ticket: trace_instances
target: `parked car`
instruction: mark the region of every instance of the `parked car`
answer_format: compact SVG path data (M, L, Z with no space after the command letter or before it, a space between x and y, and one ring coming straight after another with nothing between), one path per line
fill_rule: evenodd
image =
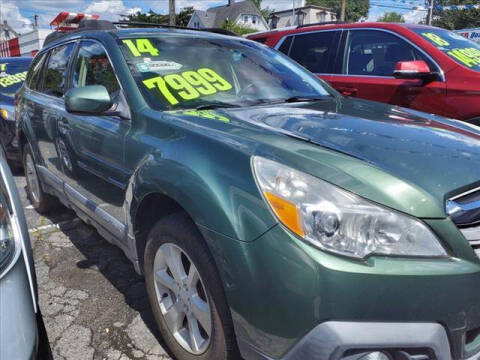
M39 332L37 324L37 289L34 264L28 230L23 212L23 207L12 175L2 150L0 148L0 359L5 360L9 359L30 360L37 358L38 336Z
M100 31L91 22L71 33L58 34L38 53L17 98L17 110L29 198L38 212L47 212L58 198L111 242L121 247L145 281L155 320L170 351L177 359L235 359L239 354L246 359L438 359L467 359L480 354L480 232L478 224L480 217L480 129L472 125L390 105L345 97L279 52L247 39L202 31L144 28L117 28L102 21Z
M0 143L10 163L15 167L21 166L22 162L20 155L20 151L18 147L18 142L16 138L16 127L14 109L14 97L15 93L21 86L25 78L32 59L31 57L13 57L9 58L0 58Z
M250 35L248 38L264 43L288 55L319 77L327 81L336 89L344 95L393 104L443 116L462 120L479 125L480 121L480 44L448 30L422 25L382 23L354 23L350 24L331 24L282 29Z

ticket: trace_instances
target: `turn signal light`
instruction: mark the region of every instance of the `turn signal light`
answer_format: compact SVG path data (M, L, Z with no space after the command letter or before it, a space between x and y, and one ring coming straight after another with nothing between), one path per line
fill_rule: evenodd
M276 215L281 221L285 225L292 231L298 235L304 237L304 232L302 228L299 211L296 205L288 201L269 192L265 192L265 196L267 200L273 209Z

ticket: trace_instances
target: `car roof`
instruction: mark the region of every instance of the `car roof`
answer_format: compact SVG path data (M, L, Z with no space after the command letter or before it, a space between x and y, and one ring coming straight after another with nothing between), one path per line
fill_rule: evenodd
M194 29L174 27L143 27L123 28L97 29L87 28L79 29L68 32L57 32L55 37L44 46L41 50L42 52L50 48L70 40L76 39L87 36L92 37L101 37L107 35L109 35L115 38L122 38L144 36L167 35L175 34L180 35L190 36L193 38L204 38L208 39L217 38L219 39L226 38L241 40L243 38L237 36L233 33L230 34L218 33L224 31L228 33L230 32L220 29L210 29L211 31L199 29Z
M315 25L316 24L309 25L286 28L282 28L273 30L254 33L247 36L247 38L253 39L272 36L275 35L283 35L297 33L302 33L323 30L345 29L356 28L375 28L391 30L405 29L426 28L436 28L431 26L416 24L394 23L372 22L362 22L360 23L327 23Z

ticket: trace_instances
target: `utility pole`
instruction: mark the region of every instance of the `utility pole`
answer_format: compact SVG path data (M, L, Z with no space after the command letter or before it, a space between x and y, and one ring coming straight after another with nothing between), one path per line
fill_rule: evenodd
M429 5L427 19L427 25L431 25L432 24L433 12L434 4L434 0L429 0Z
M344 22L345 21L346 5L346 0L341 0L341 6L340 21Z
M175 0L169 0L169 25L174 26L175 24Z
M295 0L292 0L292 26L294 26L295 22Z

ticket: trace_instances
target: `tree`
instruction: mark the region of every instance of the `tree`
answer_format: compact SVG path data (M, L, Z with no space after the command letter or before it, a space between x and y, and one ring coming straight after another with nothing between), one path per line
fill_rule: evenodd
M233 22L228 20L223 23L222 28L223 29L233 32L239 35L243 35L255 32L257 31L256 29L247 27L243 25L236 24Z
M346 21L351 22L355 22L359 20L363 17L367 17L368 15L370 4L369 0L346 0ZM341 0L306 0L307 4L311 4L325 7L330 8L337 14L337 18L340 19L341 4Z
M452 30L475 27L480 27L480 9L458 10L439 10L434 8L432 25ZM475 1L469 0L436 0L434 5L462 5L475 3Z
M275 10L267 6L266 8L261 8L262 0L251 0L260 12L262 16L268 24L268 22L272 12Z
M383 16L378 19L379 22L389 22L404 23L405 21L402 15L398 13L394 12L385 12Z
M123 15L123 21L138 22L142 22L156 24L163 24L167 25L169 22L169 15L159 14L150 9L147 13L138 12L134 14L127 15ZM187 26L194 11L193 7L185 7L177 14L176 19L176 26Z

